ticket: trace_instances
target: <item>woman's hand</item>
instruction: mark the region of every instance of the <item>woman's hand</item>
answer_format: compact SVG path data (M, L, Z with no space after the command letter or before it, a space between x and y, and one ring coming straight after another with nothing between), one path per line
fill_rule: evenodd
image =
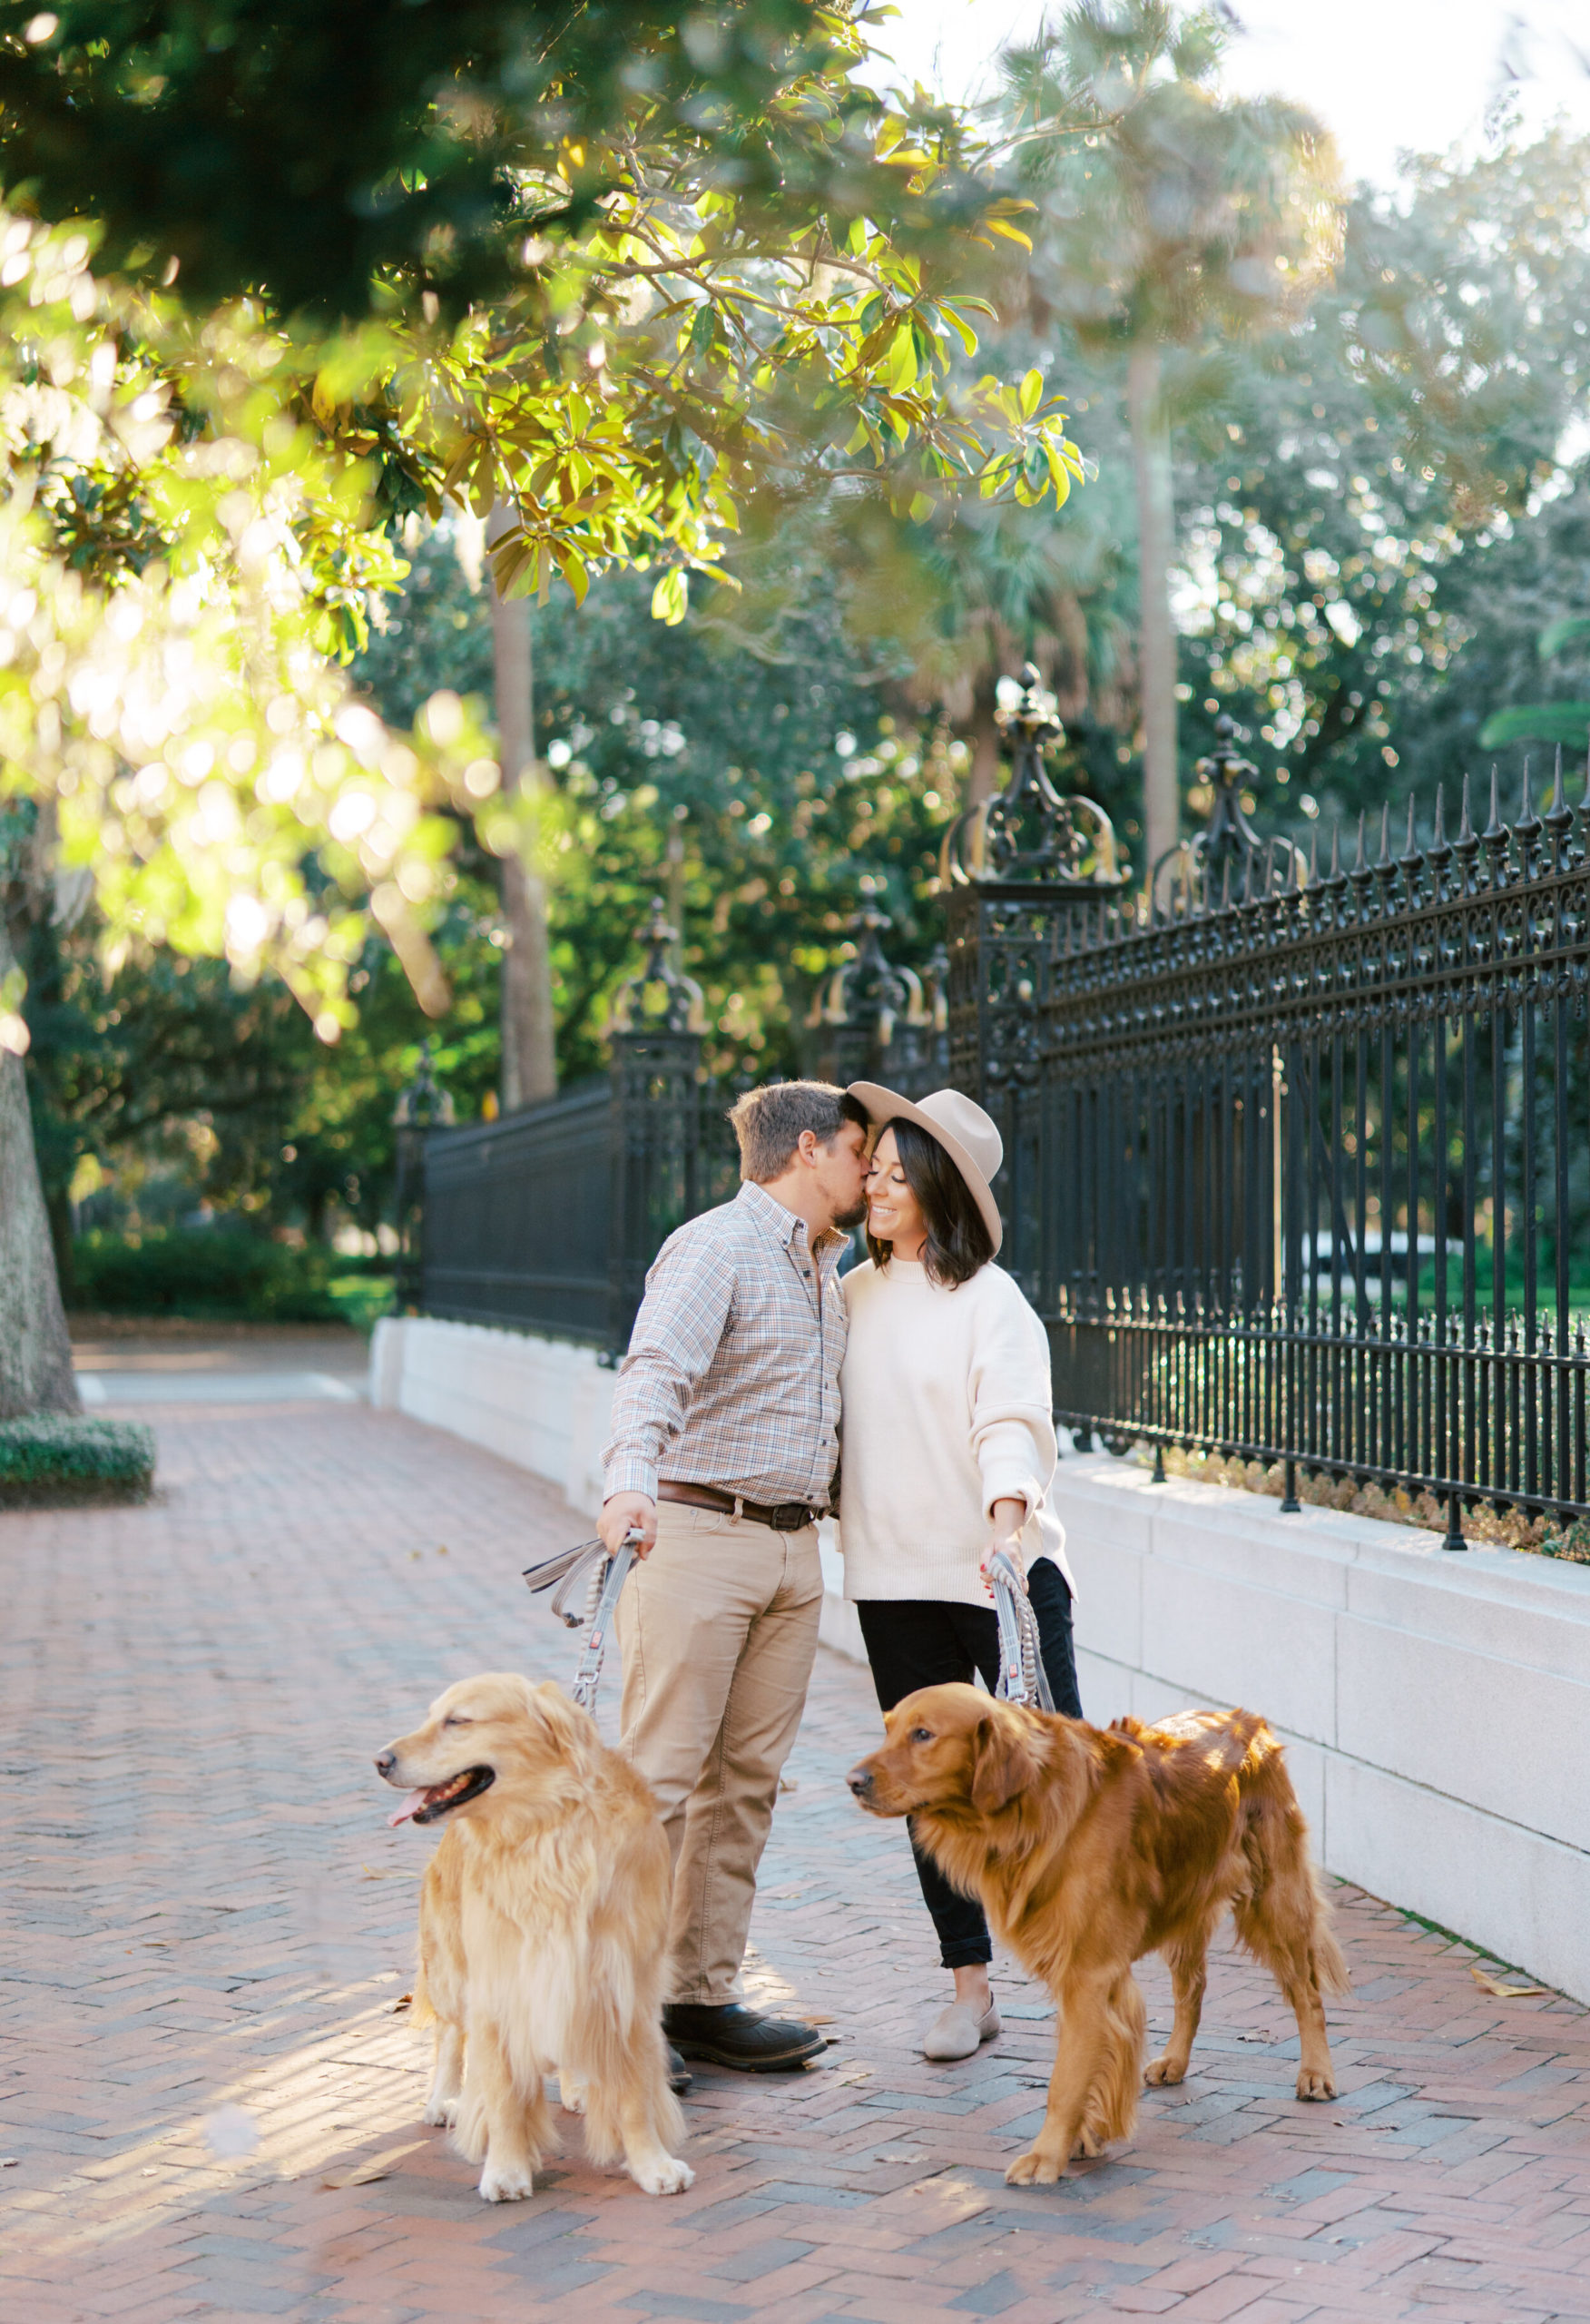
M1007 1498L995 1502L991 1513L991 1537L981 1563L980 1571L986 1591L991 1600L994 1597L994 1587L989 1569L991 1560L1000 1551L1006 1551L1021 1579L1024 1592L1026 1588L1025 1564L1020 1547L1021 1537L1028 1514L1025 1500Z

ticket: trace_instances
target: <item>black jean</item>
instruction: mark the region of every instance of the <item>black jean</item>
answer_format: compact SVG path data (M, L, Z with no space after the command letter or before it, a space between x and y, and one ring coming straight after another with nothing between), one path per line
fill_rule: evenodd
M968 1683L978 1671L992 1690L998 1673L997 1620L993 1609L938 1600L860 1600L857 1608L880 1708L887 1712L908 1695L928 1686L957 1681ZM1061 1571L1049 1558L1035 1559L1028 1575L1029 1597L1036 1620L1044 1665L1057 1709L1070 1717L1082 1717L1075 1664L1071 1592ZM992 1944L981 1905L955 1890L929 1857L918 1847L913 1832L912 1847L922 1891L939 1938L943 1965L949 1969L992 1960Z

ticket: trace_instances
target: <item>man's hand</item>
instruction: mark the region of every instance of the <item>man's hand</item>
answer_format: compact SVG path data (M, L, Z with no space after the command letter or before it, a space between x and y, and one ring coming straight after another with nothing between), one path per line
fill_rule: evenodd
M655 1542L657 1529L657 1508L653 1499L637 1492L623 1492L604 1501L598 1522L598 1533L611 1554L616 1551L633 1531L641 1537L631 1543L638 1558L644 1559Z

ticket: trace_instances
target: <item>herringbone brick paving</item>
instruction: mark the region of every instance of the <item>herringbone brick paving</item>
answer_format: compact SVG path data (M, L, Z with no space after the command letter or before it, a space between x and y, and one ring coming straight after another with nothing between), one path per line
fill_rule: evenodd
M1349 1888L1335 1893L1357 1990L1330 2020L1342 2097L1325 2108L1294 2102L1295 2031L1271 1986L1230 1952L1218 1955L1194 2071L1182 2090L1147 2093L1135 2141L1054 2190L1007 2190L1001 2169L1038 2121L1051 2040L1046 2004L1005 1963L996 1971L1008 2030L972 2063L929 2068L912 2043L942 1984L901 1837L859 1816L839 1778L878 1725L865 1673L824 1654L765 1865L750 1989L829 2019L838 2038L820 2070L762 2083L703 2072L688 2105L694 2190L662 2203L568 2154L526 2205L484 2207L440 2133L420 2127L422 2046L395 2006L408 1983L421 1834L388 1832L370 1755L447 1680L487 1666L566 1675L571 1640L520 1591L519 1565L584 1530L549 1488L441 1434L359 1408L282 1405L162 1411L162 1494L148 1510L0 1517L6 1836L0 2109L0 2313L8 2324L275 2316L322 2324L403 2324L563 2312L584 2324L676 2318L689 2324L927 2324L927 2319L1153 2316L1250 2324L1511 2324L1590 2316L1590 2026L1566 2001L1491 1999L1469 1977L1470 1954ZM1169 2023L1163 1974L1143 1971L1154 2026Z

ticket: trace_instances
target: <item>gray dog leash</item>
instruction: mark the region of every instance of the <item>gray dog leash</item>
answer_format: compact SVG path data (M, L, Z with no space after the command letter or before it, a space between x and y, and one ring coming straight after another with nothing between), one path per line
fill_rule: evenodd
M1009 1552L1001 1548L989 1556L987 1570L993 1587L1000 1647L1000 1669L997 1692L1000 1699L1015 1703L1035 1703L1044 1710L1054 1713L1055 1706L1043 1661L1035 1617L1020 1572Z
M570 1690L574 1699L588 1711L594 1711L613 1610L634 1557L633 1541L640 1537L632 1533L611 1556L601 1539L588 1541L525 1571L524 1578L534 1594L553 1588L552 1609L569 1629L585 1628L588 1633ZM570 1600L580 1579L587 1578L584 1611L571 1611Z

